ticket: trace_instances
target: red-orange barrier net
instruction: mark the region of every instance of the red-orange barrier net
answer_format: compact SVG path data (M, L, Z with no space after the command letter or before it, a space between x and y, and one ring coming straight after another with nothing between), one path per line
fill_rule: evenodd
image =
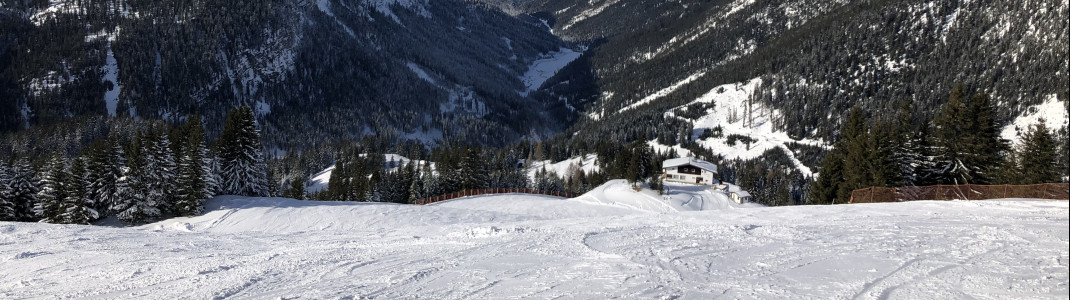
M978 200L1012 198L1048 199L1059 200L1070 200L1070 183L1050 183L1048 184L1020 185L952 185L914 186L893 188L883 187L873 187L853 190L850 203L872 203L895 202L926 200Z
M566 198L573 198L579 195L572 193L529 189L525 188L491 188L485 189L465 190L438 196L425 198L418 201L414 204L423 205L464 197L493 194L528 194L545 195Z

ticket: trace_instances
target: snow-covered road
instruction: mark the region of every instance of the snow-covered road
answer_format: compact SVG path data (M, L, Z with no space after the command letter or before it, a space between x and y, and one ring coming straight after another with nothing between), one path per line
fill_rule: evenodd
M132 229L0 222L0 299L68 297L115 298L269 298L274 299L363 297L389 299L406 298L454 299L549 298L589 299L622 298L892 299L1007 298L1066 298L1068 294L1068 205L1066 201L963 201L736 209L690 212L667 212L581 199L565 200L526 195L505 195L456 200L429 206L304 202L286 199L217 198L210 203L207 215L189 219L175 219Z

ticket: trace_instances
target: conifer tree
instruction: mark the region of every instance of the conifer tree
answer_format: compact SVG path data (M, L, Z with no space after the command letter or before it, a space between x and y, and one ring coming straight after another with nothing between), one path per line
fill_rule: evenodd
M931 158L932 168L927 175L931 184L962 184L969 183L972 179L965 163L968 160L963 157L966 146L962 141L964 133L968 132L964 85L958 84L953 89L947 102L933 121L934 127Z
M996 119L995 108L988 95L980 92L971 97L966 116L968 126L965 133L965 152L964 157L968 172L968 177L973 179L969 183L978 184L990 184L997 175L1001 172L999 168L1004 155L1009 149L1007 142L1000 137L1000 126Z
M38 220L37 214L35 213L34 209L38 202L38 194L40 190L39 184L39 180L35 178L35 174L28 160L24 158L19 158L14 164L11 169L10 198L15 205L16 213L16 220L28 222Z
M429 164L425 164L421 173L422 179L424 186L424 190L423 194L427 197L431 197L438 196L445 194L441 187L439 183L439 178L433 172Z
M14 175L12 170L0 160L0 221L17 221L17 206L14 201L13 184Z
M850 200L850 194L856 189L871 186L874 181L873 172L870 167L873 156L871 151L874 147L870 146L872 139L870 136L865 123L865 118L860 108L856 107L852 110L840 133L845 145L843 174L844 180L840 187L837 198L837 203L845 203Z
M121 147L120 147L116 137L112 136L105 140L100 144L90 150L89 157L87 163L87 199L91 203L90 207L97 211L100 217L105 217L115 198L117 188L116 184L118 180L122 175L122 168L125 167L125 156Z
M463 155L461 169L461 189L478 189L485 188L487 184L487 177L486 164L479 148L473 148L463 149L462 147Z
M282 197L285 198L289 198L299 200L305 200L305 180L303 176L299 176L290 180L289 187L283 192Z
M171 211L175 206L175 195L176 163L167 131L162 128L151 126L145 140L144 165L141 179L147 189L146 197L157 203L161 212Z
M1059 152L1059 162L1058 162L1063 178L1063 182L1070 181L1070 130L1065 125L1060 131L1057 140L1057 144L1061 145ZM1070 102L1067 102L1069 106Z
M205 170L204 171L206 175L205 181L206 187L206 197L209 198L220 194L222 181L221 176L221 167L219 163L219 158L213 153L208 152L206 147L203 166Z
M71 224L79 224L88 225L90 221L97 219L99 215L95 209L91 208L91 204L88 195L87 169L86 164L83 158L75 158L71 164L69 176L67 178L67 183L63 186L66 190L66 197L62 200L60 208L61 211L57 219L58 223Z
M895 129L895 123L883 121L881 122L876 122L871 131L869 145L870 149L868 150L870 158L867 167L870 173L871 181L867 184L870 186L887 186L892 185L899 175L896 169L894 158L896 145L897 133Z
M181 132L185 140L179 141L183 146L179 147L182 151L178 166L178 175L176 179L176 185L177 191L173 208L175 216L195 216L203 212L203 205L211 193L207 184L209 174L204 173L206 169L203 165L206 149L203 134L203 129L199 115L193 115L183 126Z
M123 175L117 182L116 198L118 201L114 202L111 209L121 221L131 224L138 224L147 222L159 217L161 213L156 199L147 198L147 187L141 179L141 171L143 167L140 162L140 158L136 158L137 153L140 153L135 145L128 153L128 160L129 164L123 171Z
M1019 155L1021 184L1028 184L1051 183L1060 182L1059 166L1057 161L1059 148L1052 134L1043 121L1031 126L1022 139L1021 151Z
M843 142L841 141L834 146L825 156L819 171L816 181L811 189L809 198L812 204L832 204L837 202L840 186L843 181L843 164L844 160L843 155Z
M408 194L409 197L407 202L410 204L415 204L420 200L426 197L423 192L424 190L424 185L423 178L419 171L416 171L412 176L411 185L410 183ZM414 163L410 162L410 166Z
M917 133L912 119L913 101L908 98L901 105L898 114L895 126L895 133L891 158L892 175L889 184L893 186L914 186L918 181L917 174L917 170L919 163L922 159L919 147L921 143L919 142L922 137Z
M66 188L62 185L68 181L68 174L66 168L66 161L61 152L56 152L44 168L41 176L40 185L40 189L37 195L38 201L33 209L37 219L47 223L60 223L59 217L62 212L62 201L67 198Z
M217 150L220 160L222 182L221 187L223 194L228 194L248 196L265 196L269 194L267 184L267 171L264 163L263 150L260 140L260 132L253 112L247 105L232 110L229 114L222 134L217 142Z

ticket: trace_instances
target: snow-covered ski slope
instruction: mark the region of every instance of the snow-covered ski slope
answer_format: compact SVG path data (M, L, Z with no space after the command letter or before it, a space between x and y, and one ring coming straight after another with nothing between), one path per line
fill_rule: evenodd
M508 298L625 299L835 299L1066 298L1068 291L1068 202L1019 200L927 202L791 207L764 207L687 212L638 205L644 197L614 184L575 200L525 195L504 195L452 200L429 206L310 202L273 198L222 197L211 200L205 216L173 219L141 227L123 228L0 222L0 298L202 299L209 298L274 299L372 298L383 299L504 299Z

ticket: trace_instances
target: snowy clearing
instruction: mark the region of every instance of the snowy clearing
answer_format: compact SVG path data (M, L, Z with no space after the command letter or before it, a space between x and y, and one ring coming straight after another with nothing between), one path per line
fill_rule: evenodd
M736 159L747 160L759 157L768 150L775 148L781 148L793 162L796 168L805 176L812 176L812 170L797 159L787 145L791 142L821 147L829 147L821 141L807 139L799 140L793 139L785 132L777 130L772 122L782 114L779 110L767 108L757 101L750 101L757 89L763 83L759 77L746 82L722 85L714 88L693 102L676 108L684 109L693 104L712 104L713 108L709 109L696 119L689 119L677 116L670 110L667 114L692 123L697 133L692 137L697 139L701 129L712 129L720 126L723 131L723 137L698 140L699 144L710 149L715 153L723 155L725 159ZM748 145L739 141L733 145L728 144L728 137L732 134L746 136L756 140Z
M313 175L307 184L305 189L307 193L313 193L327 190L330 180L331 175L336 166L332 165ZM411 162L412 160L406 157L396 154L384 154L384 171L390 172L395 170L399 167L403 166ZM421 167L426 164L430 164L431 169L434 171L435 163L423 160L416 160L416 167ZM361 154L361 157L365 157L367 154Z
M1002 129L1001 137L1011 141L1016 145L1021 143L1022 135L1029 131L1030 127L1043 121L1049 130L1056 131L1062 128L1067 127L1070 122L1070 118L1064 102L1058 100L1057 95L1052 94L1041 104L1031 107Z
M545 54L531 64L525 74L520 78L526 89L527 90L519 91L520 95L525 96L534 91L539 89L548 79L554 76L557 72L582 55L583 51L577 51L567 48L562 47L558 51Z
M536 173L541 170L545 170L560 177L565 178L572 176L570 171L578 169L582 170L586 173L590 173L600 171L600 167L596 164L597 160L597 155L593 154L585 154L587 155L573 157L556 163L549 160L533 161L527 171L529 178L534 181Z
M378 298L667 298L709 299L714 298L776 299L797 298L877 299L892 298L1065 298L1068 292L1068 202L1026 200L923 202L881 204L731 209L691 212L678 212L657 207L637 193L611 185L574 200L528 195L506 195L463 198L427 206L303 201L277 198L220 197L210 201L205 216L179 218L139 227L125 228L0 222L0 298L77 297L104 298Z
M688 77L670 86L660 90L620 110L622 112L647 104L653 101L666 96L672 93L678 89L700 78L705 75L705 72L699 72Z

